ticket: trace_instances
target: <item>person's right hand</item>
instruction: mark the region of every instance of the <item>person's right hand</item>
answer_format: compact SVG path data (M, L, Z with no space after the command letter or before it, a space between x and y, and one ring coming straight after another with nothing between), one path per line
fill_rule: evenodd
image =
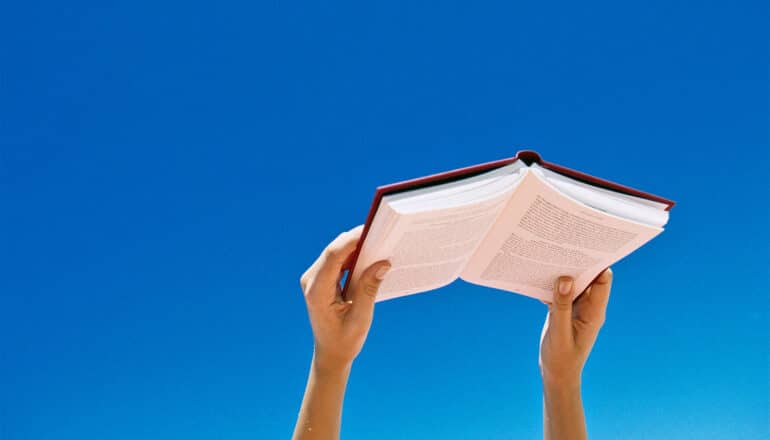
M545 386L553 385L579 386L582 369L588 357L606 317L606 312L612 281L612 272L608 267L573 303L573 280L568 277L561 277L558 281L544 326L541 336L539 363Z

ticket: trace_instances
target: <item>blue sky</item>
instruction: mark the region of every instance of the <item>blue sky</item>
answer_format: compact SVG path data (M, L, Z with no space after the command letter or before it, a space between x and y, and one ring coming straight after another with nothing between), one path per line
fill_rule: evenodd
M597 439L768 439L770 228L768 167L770 160L770 42L767 1L686 2L387 2L336 3L222 2L25 2L3 5L0 15L0 228L0 439L269 439L289 436L303 391L313 345L297 278L335 234L362 222L376 185L513 155L519 148L534 148L549 160L677 200L668 231L615 267L616 279L606 324L584 373L584 396L590 433ZM537 348L545 308L534 300L458 282L438 291L379 304L370 338L352 373L344 411L343 438L416 438L536 438L542 434Z

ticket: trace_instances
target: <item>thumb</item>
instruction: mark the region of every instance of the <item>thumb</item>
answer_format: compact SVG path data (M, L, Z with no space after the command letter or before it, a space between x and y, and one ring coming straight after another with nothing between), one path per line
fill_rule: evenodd
M566 343L572 340L572 297L574 286L574 282L572 278L567 276L563 276L558 279L555 287L553 299L550 309L550 318L549 320L553 336L561 341L561 343Z
M355 320L371 321L373 314L374 305L379 288L386 274L391 267L390 261L379 261L366 268L358 280L352 280L351 290L352 294L350 300L352 301L351 314L351 318Z

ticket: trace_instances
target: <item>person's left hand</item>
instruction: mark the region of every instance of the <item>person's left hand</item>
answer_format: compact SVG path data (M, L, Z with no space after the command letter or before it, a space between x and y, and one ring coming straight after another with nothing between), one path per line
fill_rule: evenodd
M390 267L390 263L386 261L377 262L364 270L358 279L353 279L347 292L348 298L343 300L341 294L340 280L343 274L343 266L355 249L363 228L360 226L340 235L328 245L319 257L305 272L301 277L300 282L305 298L314 337L315 350L314 361L320 369L344 369L349 367L362 348L371 325L376 295L381 282Z

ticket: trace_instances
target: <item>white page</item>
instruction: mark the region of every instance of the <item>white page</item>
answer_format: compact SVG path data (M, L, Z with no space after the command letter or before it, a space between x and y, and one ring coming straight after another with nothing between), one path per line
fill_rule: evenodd
M391 262L392 267L379 289L377 300L379 301L434 289L450 283L458 277L463 268L501 212L520 177L517 173L498 173L495 180L481 178L472 180L470 188L463 188L455 182L444 187L439 186L433 190L441 192L449 188L444 199L432 197L431 202L420 211L414 211L418 205L409 203L409 196L402 193L393 197L387 196L382 199L358 259L353 277L357 278L364 269L374 262L386 259ZM417 197L422 198L431 195L426 190L418 190ZM434 209L443 204L449 207Z
M402 214L428 211L452 207L465 206L498 195L503 192L507 192L521 177L520 172L527 167L523 162L517 161L511 164L471 177L447 183L420 189L407 191L389 195L383 197L383 201Z
M480 245L462 273L461 278L470 282L515 292L547 301L551 300L555 283L560 275L569 275L575 279L575 296L583 291L594 278L604 269L633 251L660 233L664 229L629 220L591 208L564 195L530 170L526 174L496 222Z
M593 208L603 211L628 219L644 223L649 225L663 227L667 222L670 214L666 211L667 205L660 203L593 186L561 175L533 163L531 170L544 178L543 180L557 189L562 193Z

